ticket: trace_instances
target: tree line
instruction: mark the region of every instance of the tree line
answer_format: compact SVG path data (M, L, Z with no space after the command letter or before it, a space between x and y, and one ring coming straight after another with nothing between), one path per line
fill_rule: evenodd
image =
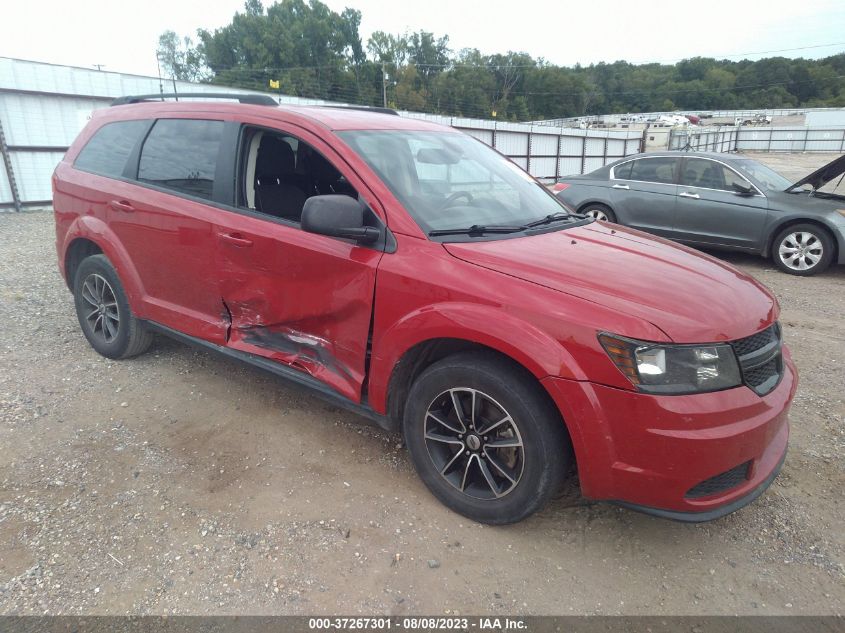
M697 57L670 64L651 63L634 65L624 61L562 67L522 52L486 54L474 49L451 50L447 34L439 37L425 31L395 35L377 31L364 43L359 33L362 12L349 8L337 13L318 0L282 0L266 8L258 0L247 0L243 11L235 14L230 24L213 31L198 29L195 40L166 30L159 39L158 55L164 74L181 80L199 81L297 96L449 115L522 121L598 114L653 111L809 107L845 107L845 53L815 60L772 57L754 61L734 61Z

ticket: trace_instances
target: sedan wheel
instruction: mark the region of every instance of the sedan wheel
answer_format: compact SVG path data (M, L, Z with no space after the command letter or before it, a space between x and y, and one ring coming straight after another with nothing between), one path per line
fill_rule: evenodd
M787 235L781 243L779 249L779 255L786 266L795 270L805 271L817 265L823 255L824 249L820 240L813 233L803 232L795 232Z
M581 209L580 213L585 216L593 218L600 221L613 222L617 221L614 212L608 207L602 204L594 203L586 206Z
M787 273L806 276L820 272L828 266L831 260L833 246L829 237L825 232L812 225L804 225L791 226L782 232L775 240L773 258L780 269Z

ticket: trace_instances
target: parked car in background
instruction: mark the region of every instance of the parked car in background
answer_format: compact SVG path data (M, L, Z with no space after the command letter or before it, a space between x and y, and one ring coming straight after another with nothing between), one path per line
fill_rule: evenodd
M331 107L280 107L270 98L254 97L249 103L159 102L155 96L120 99L115 106L98 110L57 167L53 178L58 264L73 295L81 331L98 353L115 360L139 355L158 332L267 370L403 435L412 461L425 485L447 506L474 520L498 524L518 521L544 506L575 466L583 494L685 522L709 520L736 510L760 495L776 477L788 449L788 414L798 377L780 332L778 302L758 281L713 258L639 232L577 216L527 173L487 146L451 128L389 114Z
M823 271L832 263L845 264L845 195L820 190L845 172L845 155L793 183L770 168L748 157L731 154L663 152L629 156L585 175L562 178L552 187L558 197L578 213L640 229L671 239L696 246L752 252L771 258L780 270L794 275L812 275Z

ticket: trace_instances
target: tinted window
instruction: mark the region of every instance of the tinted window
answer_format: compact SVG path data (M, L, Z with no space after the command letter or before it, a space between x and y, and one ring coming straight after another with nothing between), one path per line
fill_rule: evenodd
M673 184L677 167L678 160L674 158L669 157L665 158L646 158L633 161L630 178L631 180L669 184Z
M222 121L163 119L157 121L146 140L141 153L138 176L139 181L153 184L187 194L207 199L212 199L213 185L219 148L224 125Z
M96 132L81 151L73 164L80 169L108 176L116 177L122 174L127 160L140 137L148 127L149 122L141 120L108 123Z
M630 176L634 160L616 166L613 168L614 178L619 179L630 179Z

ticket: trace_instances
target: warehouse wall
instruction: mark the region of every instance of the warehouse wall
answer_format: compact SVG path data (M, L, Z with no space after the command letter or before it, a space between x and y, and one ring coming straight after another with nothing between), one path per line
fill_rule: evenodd
M64 66L0 57L0 125L5 133L6 150L17 186L19 206L30 207L49 206L51 199L50 175L68 147L87 122L93 109L108 107L113 98L124 95L155 94L160 93L160 80L156 78ZM623 130L586 130L402 112L403 116L426 119L450 126L472 135L495 148L538 178L552 180L559 176L587 172L639 150L642 132ZM15 198L5 169L0 160L0 210L15 209ZM247 94L255 92L209 85L175 82L177 92L225 92ZM300 105L345 105L325 101L287 96L271 95L283 104ZM165 92L173 92L173 82L165 79L161 86Z

